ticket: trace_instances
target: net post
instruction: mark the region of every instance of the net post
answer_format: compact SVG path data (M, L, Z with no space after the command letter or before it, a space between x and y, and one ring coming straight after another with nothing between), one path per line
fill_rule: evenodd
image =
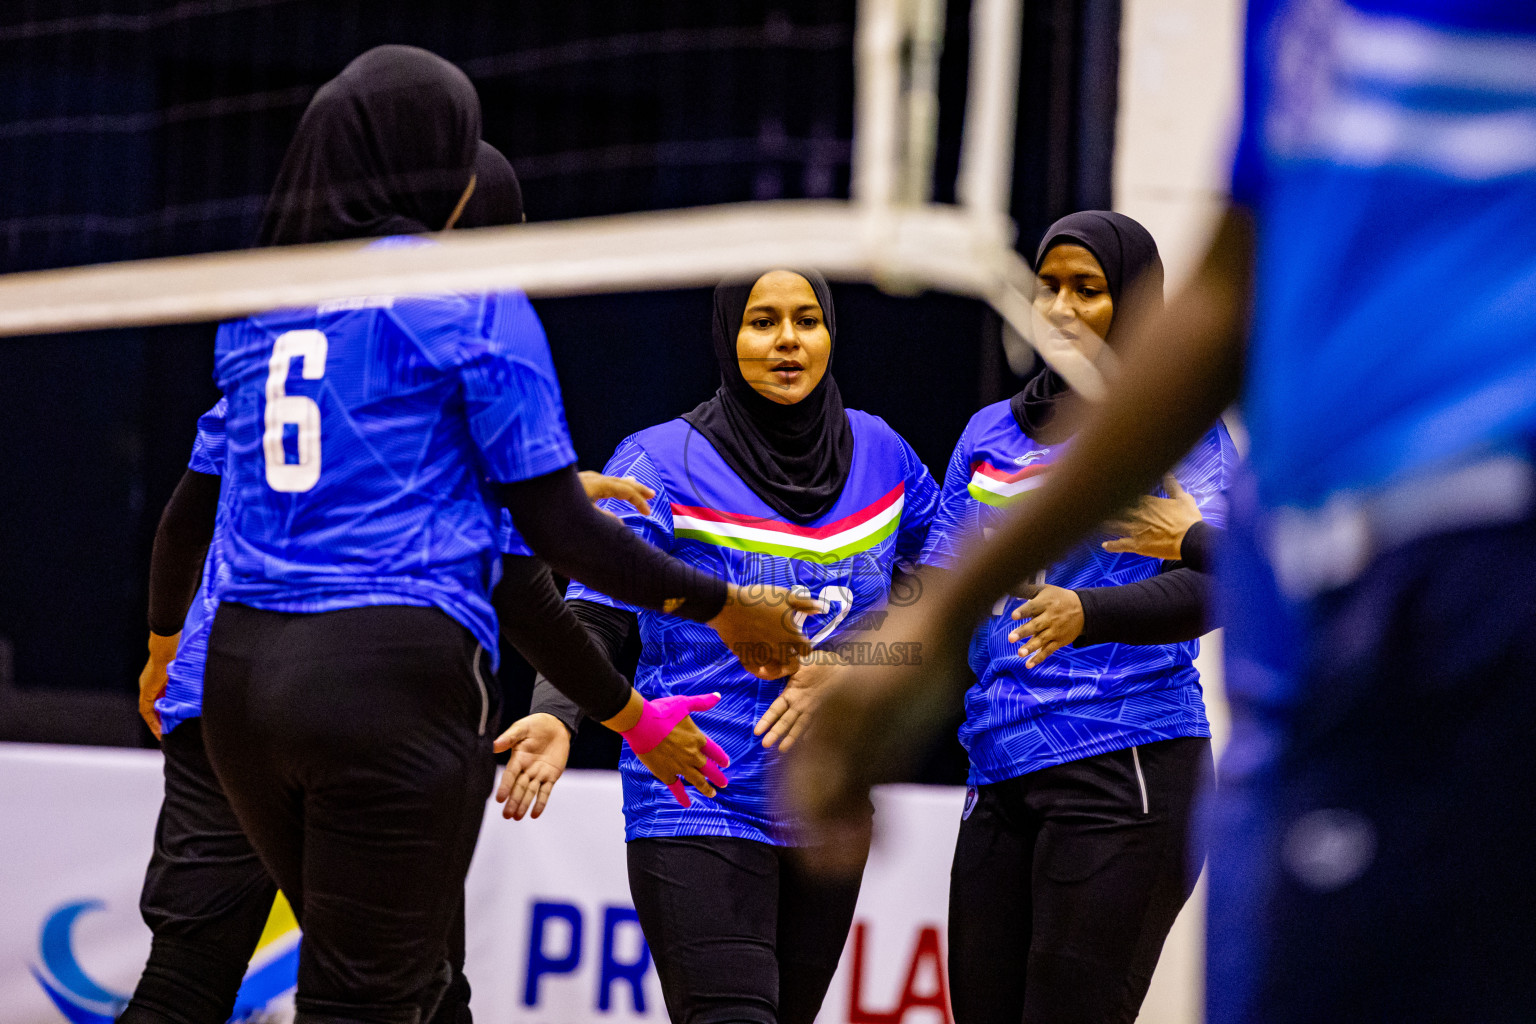
M1010 206L1011 180L1016 123L1019 56L1022 25L1022 0L976 0L972 13L971 36L972 53L968 87L967 112L963 134L957 197L978 221L996 224L1007 220Z
M944 0L860 0L856 33L857 84L853 198L867 209L887 209L894 204L913 206L930 201L938 119L938 66L943 37Z
M906 97L906 120L904 140L904 159L900 188L900 201L908 205L918 205L931 201L939 115L939 65L944 39L944 0L907 0L906 9L910 50Z
M873 216L885 216L895 200L899 159L899 132L901 81L901 0L859 0L855 37L856 85L853 168L851 193L853 200Z

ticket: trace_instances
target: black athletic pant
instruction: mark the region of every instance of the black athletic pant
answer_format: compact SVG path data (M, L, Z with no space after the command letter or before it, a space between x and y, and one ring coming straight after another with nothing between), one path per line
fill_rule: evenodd
M230 1018L238 990L278 890L241 828L205 755L200 719L184 721L164 737L164 795L140 903L142 916L153 933L152 951L130 1004L118 1020L124 1024L224 1024Z
M299 1024L417 1024L432 1017L450 981L444 955L494 772L487 727L488 693L481 649L462 626L437 609L384 605L313 614L282 614L225 602L217 613L210 640L204 716L208 756L244 830L295 908L304 929L296 1000Z
M1167 934L1196 882L1205 851L1189 832L1192 806L1200 787L1213 776L1209 739L1181 737L1107 753L979 787L974 805L961 825L951 879L949 947L950 992L956 1024L1125 1024L1135 1021Z
M130 1003L118 1019L119 1024L224 1024L230 1018L239 987L269 915L278 888L243 832L203 750L202 719L193 718L176 727L162 739L165 785L152 856L141 895L141 914L153 933L150 955ZM455 980L433 1019L434 1024L470 1024L469 985L464 976L464 926L461 896L460 911L449 938L448 959Z
M745 839L717 837L632 839L626 846L631 893L642 928L655 961L670 1019L677 1024L812 1024L838 965L854 914L862 873L834 882L810 876L798 862L793 849Z

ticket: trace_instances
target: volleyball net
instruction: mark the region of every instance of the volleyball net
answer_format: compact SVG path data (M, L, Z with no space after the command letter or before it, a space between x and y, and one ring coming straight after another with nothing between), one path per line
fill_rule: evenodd
M1034 275L1013 247L1015 228L1008 215L1016 118L1022 0L976 0L972 7L966 105L954 204L933 202L939 110L938 67L944 40L944 0L859 0L854 31L855 93L850 198L747 202L442 233L434 246L382 249L349 242L212 253L0 275L0 335L20 335L219 320L348 297L519 289L535 298L706 286L723 278L781 265L813 266L835 280L871 283L890 293L947 292L984 301L1079 392L1093 398L1103 392L1099 369L1074 348L1031 326Z

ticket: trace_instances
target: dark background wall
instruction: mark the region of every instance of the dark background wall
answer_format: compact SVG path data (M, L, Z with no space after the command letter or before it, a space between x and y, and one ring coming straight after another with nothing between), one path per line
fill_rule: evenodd
M852 126L853 0L546 4L514 0L426 4L389 0L79 0L6 4L0 12L0 267L10 271L236 248L248 243L291 132L314 89L365 48L389 41L424 45L461 65L481 91L485 138L508 154L521 177L531 221L756 199L847 197ZM134 743L148 741L131 705L143 656L146 562L157 516L185 465L198 413L213 403L211 325L182 326L0 341L0 738ZM968 415L1019 386L1000 358L995 317L980 304L940 294L898 300L863 286L838 286L840 342L835 371L848 404L884 415L938 475ZM540 301L582 466L598 468L623 435L691 408L717 383L708 344L708 292L680 291ZM1050 220L1073 209L1108 206L1117 72L1119 0L1026 0L1014 209L1026 251ZM953 0L947 15L936 199L952 202L966 84L969 3ZM526 702L526 669L512 656L505 674L510 713ZM945 749L927 772L936 779L954 774L954 750ZM608 756L595 738L582 757Z

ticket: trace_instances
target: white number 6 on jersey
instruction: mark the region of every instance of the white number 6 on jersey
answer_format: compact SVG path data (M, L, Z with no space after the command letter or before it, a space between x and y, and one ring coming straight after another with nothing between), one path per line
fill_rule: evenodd
M281 492L303 492L315 487L321 471L321 431L319 405L306 396L286 395L285 388L292 360L300 360L302 377L307 380L320 379L324 373L329 342L322 331L306 329L286 331L276 339L269 363L263 441L266 481L273 490ZM284 429L289 423L297 426L298 463L287 463L284 447Z

